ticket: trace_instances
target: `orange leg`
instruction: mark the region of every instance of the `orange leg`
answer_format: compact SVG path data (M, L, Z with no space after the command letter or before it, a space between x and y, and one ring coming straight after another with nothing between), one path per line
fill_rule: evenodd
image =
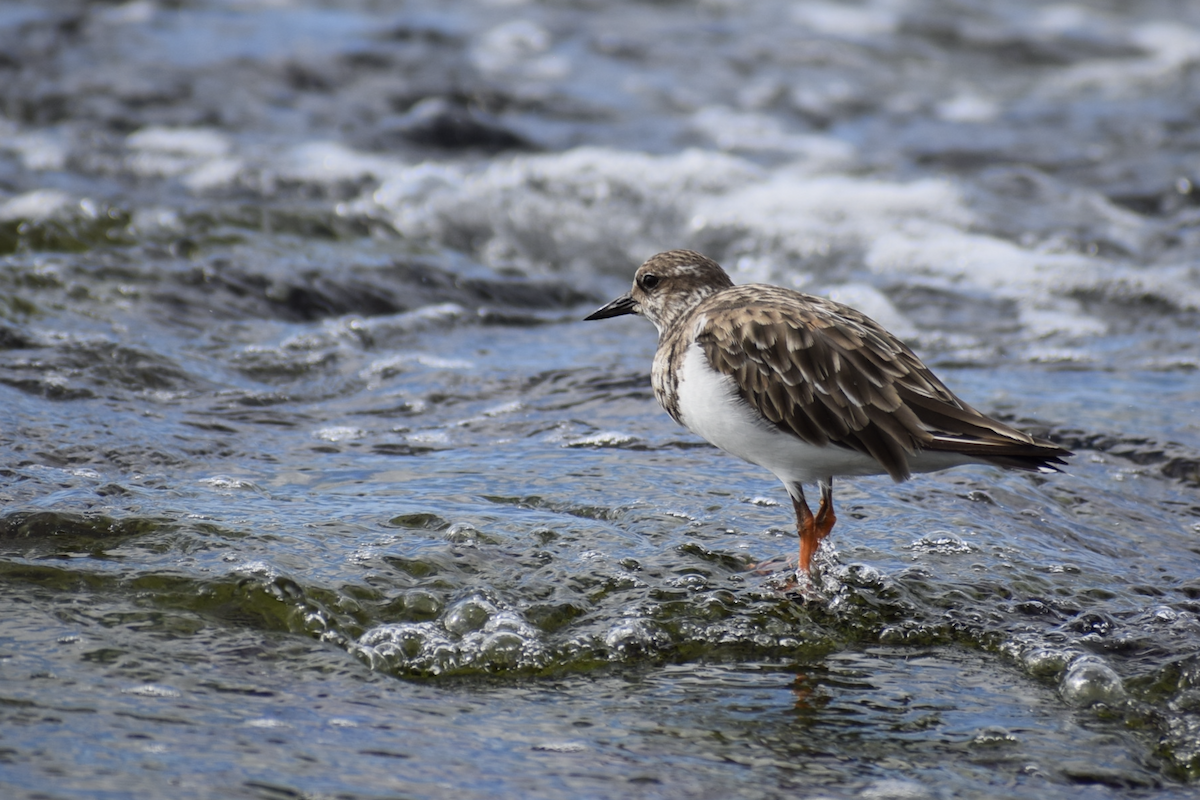
M802 495L798 498L793 496L793 504L797 518L797 528L799 536L799 570L806 574L810 572L811 564L821 542L831 531L836 521L836 516L833 509L832 492L832 480L827 480L820 483L821 496L817 515L813 515Z

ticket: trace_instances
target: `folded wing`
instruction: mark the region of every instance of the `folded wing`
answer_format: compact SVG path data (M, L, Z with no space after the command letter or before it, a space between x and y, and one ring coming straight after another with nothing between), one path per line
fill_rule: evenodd
M1070 452L1046 440L1038 439L984 415L955 396L908 347L868 317L847 306L782 288L738 286L720 293L696 309L705 321L697 339L713 368L734 378L743 400L765 417L811 445L845 447L870 455L897 481L911 475L910 457L921 451L953 452L1003 467L1039 471L1054 470Z

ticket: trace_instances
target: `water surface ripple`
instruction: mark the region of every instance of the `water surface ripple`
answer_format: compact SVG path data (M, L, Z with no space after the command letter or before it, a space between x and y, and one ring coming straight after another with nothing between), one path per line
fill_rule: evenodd
M1186 798L1200 779L1200 142L1200 9L1168 0L1080 5L962 1L607 3L138 0L129 3L12 1L0 9L0 588L0 792L5 798L213 797ZM767 281L828 295L861 308L907 339L968 402L1077 451L1067 473L1045 477L972 467L894 485L881 478L839 483L839 526L815 591L801 598L785 585L796 541L783 491L766 473L721 454L675 426L656 405L647 379L655 334L641 319L584 324L581 316L623 289L641 259L672 246L705 250L742 282Z

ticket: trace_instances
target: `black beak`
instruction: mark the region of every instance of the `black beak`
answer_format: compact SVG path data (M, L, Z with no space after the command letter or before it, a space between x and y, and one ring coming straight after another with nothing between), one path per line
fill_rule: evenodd
M596 320L636 313L634 301L630 295L626 294L616 299L584 318L585 321Z

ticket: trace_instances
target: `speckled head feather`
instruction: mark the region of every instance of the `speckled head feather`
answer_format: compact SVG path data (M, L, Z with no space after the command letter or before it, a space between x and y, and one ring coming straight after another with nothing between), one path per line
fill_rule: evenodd
M729 277L717 263L697 252L686 250L671 250L654 256L643 264L635 273L632 289L626 294L588 316L587 321L632 313L641 315L653 323L661 334L670 329L703 299L733 285Z

